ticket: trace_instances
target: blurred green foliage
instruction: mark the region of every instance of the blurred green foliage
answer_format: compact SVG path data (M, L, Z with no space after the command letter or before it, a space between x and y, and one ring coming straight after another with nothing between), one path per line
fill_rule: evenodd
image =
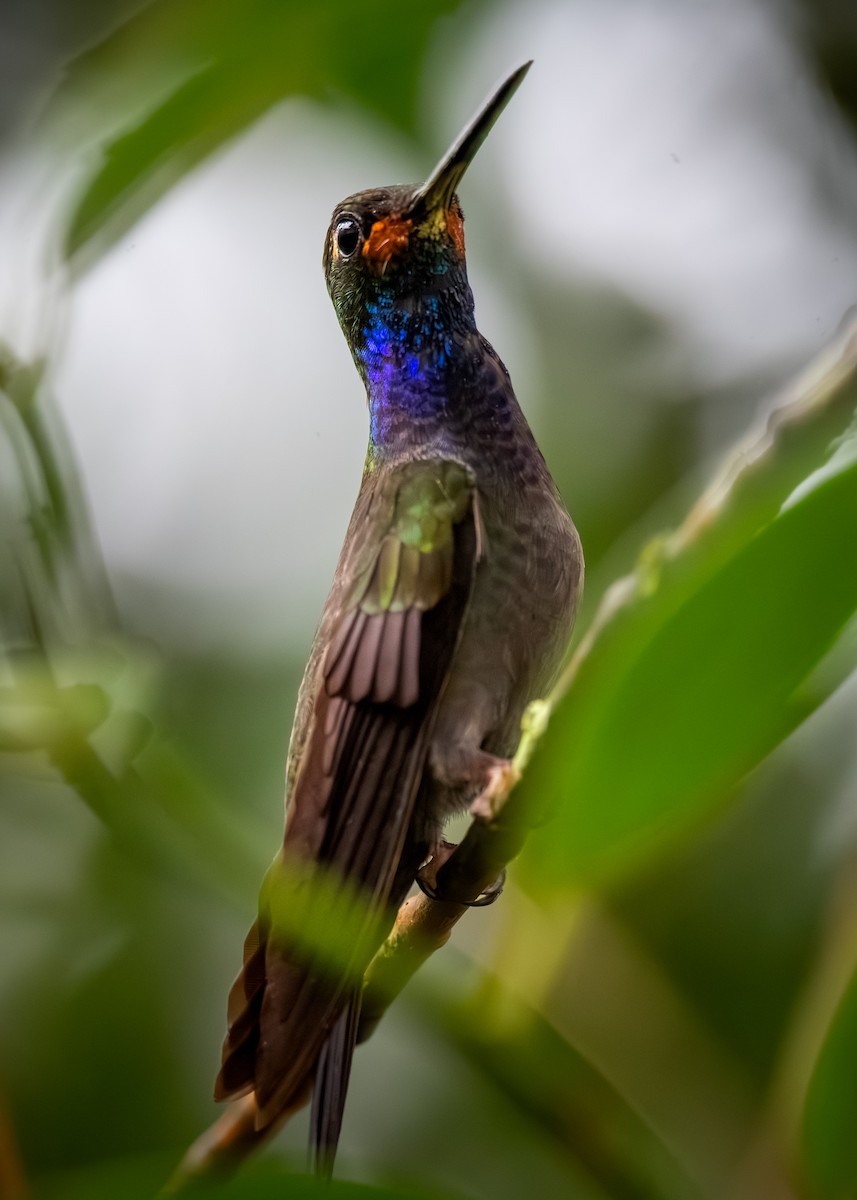
M565 406L547 416L551 462L565 488L582 478L579 517L590 567L586 629L525 779L525 798L554 817L534 835L502 903L461 927L461 946L431 963L358 1058L341 1165L373 1185L335 1184L331 1196L558 1195L617 1200L750 1200L787 1196L840 1200L856 1195L857 1040L853 868L853 784L841 746L854 731L841 707L802 726L851 675L857 590L854 343L843 338L786 399L790 415L745 441L681 525L700 480L692 418L637 383L632 399L609 373L577 301L512 261L521 298L535 309L546 388L576 365L583 414ZM50 373L4 352L0 364L0 633L0 1192L11 1197L153 1196L183 1148L214 1115L209 1096L229 982L263 871L279 836L282 750L302 658L298 648L274 664L227 652L203 661L143 644L117 613L83 499L86 487L50 392ZM91 262L183 175L279 100L295 94L366 108L415 136L416 99L425 55L449 19L477 20L479 7L446 2L358 17L346 3L159 1L143 6L73 62L52 103L56 111L87 95L103 148L65 225L65 244L75 263ZM302 1176L299 1127L268 1158L211 1195L304 1197L319 1190ZM609 545L623 538L640 554L636 569L610 592ZM607 319L622 345L645 341L651 319L618 309ZM616 430L630 422L632 450L610 458ZM678 527L647 543L639 530Z
M845 341L843 359L825 357L752 439L741 444L678 532L646 546L634 576L614 586L570 676L570 685L552 717L552 736L565 742L565 754L539 753L530 765L525 784L534 794L566 799L545 837L534 837L532 878L541 885L590 877L635 851L651 851L652 842L678 825L699 821L699 811L718 801L825 698L841 676L831 672L826 686L801 687L832 648L857 609L857 560L842 550L852 544L857 487L853 438L823 471L818 470L851 422L857 402L853 341Z
M348 0L281 2L273 0L223 0L212 7L195 0L156 0L98 47L77 61L68 85L83 88L105 71L114 79L142 64L151 71L175 63L177 79L164 100L107 144L104 162L87 185L69 222L66 248L72 256L88 245L96 254L183 174L277 102L293 94L325 99L348 98L414 131L419 66L431 32L439 19L459 6L456 0L437 0L411 9L403 23L392 12L359 18ZM151 75L140 80L144 93L151 87Z

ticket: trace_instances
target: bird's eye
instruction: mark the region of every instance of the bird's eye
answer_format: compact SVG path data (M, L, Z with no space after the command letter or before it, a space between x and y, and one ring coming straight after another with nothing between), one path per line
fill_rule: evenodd
M360 241L360 227L357 221L352 217L345 217L337 223L335 234L337 248L341 257L348 258L354 254Z

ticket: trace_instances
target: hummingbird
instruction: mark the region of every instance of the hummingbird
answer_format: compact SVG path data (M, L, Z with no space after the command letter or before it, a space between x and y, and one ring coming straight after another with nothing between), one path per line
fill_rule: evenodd
M422 868L441 850L446 819L509 788L523 710L550 685L569 638L584 579L581 542L516 399L508 371L476 325L466 266L463 216L456 190L468 166L529 68L529 61L509 75L467 125L424 183L359 191L336 206L324 241L323 264L327 288L367 396L370 435L360 489L299 692L287 763L285 840L262 888L258 916L245 942L244 966L229 995L227 1033L214 1095L222 1101L254 1093L257 1131L273 1128L314 1091L310 1136L320 1174L332 1171L359 1020L361 976ZM343 977L313 961L273 919L270 884L291 871L324 875L360 892L376 921L368 938L358 939Z

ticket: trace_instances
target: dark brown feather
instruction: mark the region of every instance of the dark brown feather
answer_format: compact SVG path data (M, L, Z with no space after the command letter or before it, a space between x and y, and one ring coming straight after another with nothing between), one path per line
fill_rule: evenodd
M396 696L396 703L402 707L407 707L415 702L420 687L419 674L422 619L420 611L415 608L410 608L405 615L399 666L399 680Z
M361 643L362 635L369 618L366 612L359 609L345 615L342 622L342 632L338 629L331 644L332 654L328 654L329 668L325 668L326 684L329 695L335 696L343 693L352 669L355 657Z
M384 613L384 626L382 638L378 651L373 693L373 698L376 703L382 704L391 702L396 694L400 671L402 648L402 639L405 626L405 613L401 611Z
M321 1053L314 1082L310 1123L310 1142L315 1154L314 1171L323 1178L329 1178L332 1172L334 1157L339 1138L353 1053L355 1047L360 1014L362 991L358 988L351 993Z
M372 692L382 639L386 613L378 613L367 618L358 644L355 649L347 681L341 690L348 700L356 704L370 696ZM332 689L332 681L328 681L328 687Z
M351 542L343 572L352 579L350 603L343 603L335 589L318 638L327 645L326 654L314 650L302 692L309 706L292 740L302 757L289 796L283 862L295 857L324 865L366 892L375 945L383 937L393 885L405 889L421 859L417 849L402 862L413 805L426 760L435 711L458 639L473 582L479 540L470 476L459 464L422 462L396 469L398 484L389 492L388 524L374 527L374 549ZM260 1129L275 1119L304 1088L350 990L369 960L363 938L347 976L334 979L273 928L263 900L258 921L245 946L245 967L230 997L229 1025L216 1095L222 1098L255 1089ZM439 536L433 544L416 523L422 504ZM371 510L379 501L374 493L365 499Z

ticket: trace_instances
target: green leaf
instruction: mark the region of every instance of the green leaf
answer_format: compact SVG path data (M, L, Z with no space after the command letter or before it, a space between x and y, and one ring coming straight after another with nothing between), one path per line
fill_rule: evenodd
M201 1189L191 1188L188 1193L202 1195L213 1200L313 1200L317 1197L321 1200L419 1200L427 1194L419 1189L378 1187L335 1180L327 1182L290 1171L279 1163L269 1161L252 1164L228 1182L206 1183ZM53 1176L40 1182L34 1190L34 1200L131 1200L153 1200L169 1193L160 1191L170 1170L164 1163L153 1159L123 1159ZM431 1195L443 1200L443 1196L433 1189Z
M701 1200L705 1193L654 1131L612 1085L545 1017L516 996L497 976L486 974L477 989L459 1000L449 979L442 990L424 984L418 993L427 1021L438 1026L448 1044L455 1046L468 1062L514 1106L517 1120L530 1123L534 1136L552 1141L555 1152L597 1187L598 1194L641 1200Z
M55 106L72 91L93 92L125 73L136 79L144 94L143 112L107 144L102 158L70 214L66 239L67 256L76 256L84 249L90 262L133 223L185 173L278 102L292 95L327 97L341 94L384 115L392 124L413 133L420 66L431 35L439 19L458 7L461 0L441 0L410 8L404 17L358 10L344 0L318 4L310 0L224 0L213 6L201 0L158 0L143 9L70 67L69 77L55 98ZM163 60L171 62L173 82L165 98Z
M325 1200L329 1196L331 1200L427 1200L428 1193L419 1187L398 1187L394 1189L335 1180L328 1183L302 1174L289 1173L273 1163L254 1165L240 1172L233 1180L205 1190L205 1195L214 1200L298 1200ZM443 1200L443 1195L432 1188L431 1195Z
M77 201L66 233L66 253L71 258L108 224L110 241L126 231L152 204L194 166L276 101L289 76L285 70L279 89L271 86L273 82L265 75L258 76L253 88L239 86L232 72L220 66L208 68L190 78L141 121L108 144L99 168Z
M803 1153L805 1169L812 1186L811 1195L819 1200L851 1200L857 1193L857 1155L854 1144L854 1133L857 1128L857 972L855 972L838 1007L812 1074L805 1106L803 1126Z
M831 440L848 428L857 400L857 337L853 329L800 380L790 400L775 411L763 431L739 448L680 529L645 549L635 574L613 586L570 667L566 691L555 704L548 735L538 744L524 782L534 806L560 801L555 819L532 839L525 861L530 885L571 884L615 870L666 836L697 823L825 697L824 679L838 680L835 671L815 679L813 689L800 690L857 609L857 464L854 453L838 453L812 481L804 481L825 462Z
M267 873L262 891L264 905L269 907L273 929L301 955L308 957L319 969L332 972L335 978L354 971L356 962L367 961L378 942L378 913L372 908L370 895L336 871L321 864L306 864L293 855L283 864L278 858Z

